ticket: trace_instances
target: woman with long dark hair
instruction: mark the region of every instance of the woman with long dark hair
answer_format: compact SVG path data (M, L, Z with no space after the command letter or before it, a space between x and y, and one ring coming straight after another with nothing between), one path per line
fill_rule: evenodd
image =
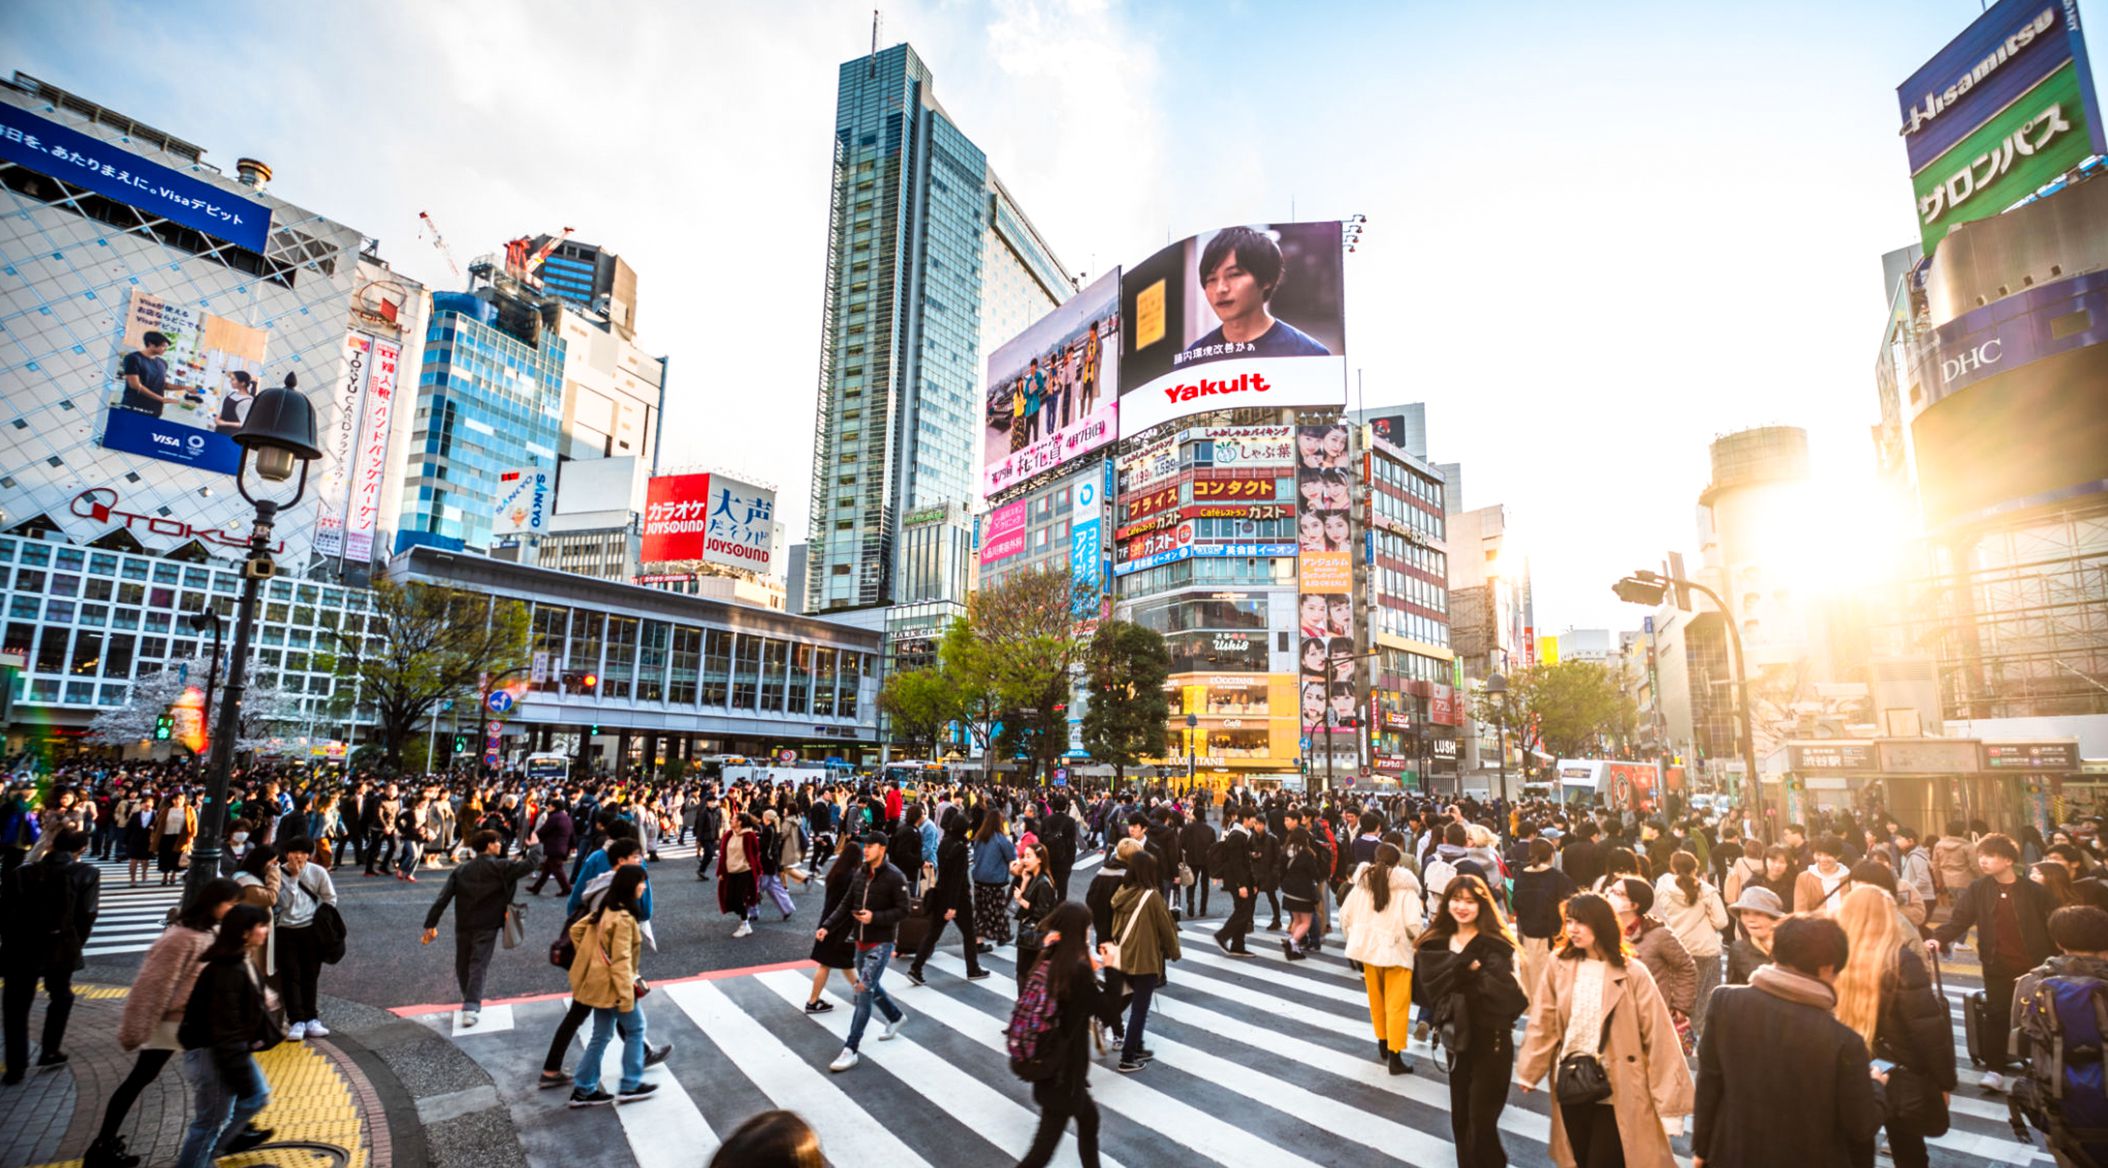
M1118 947L1119 969L1132 992L1118 1070L1126 1074L1141 1070L1153 1053L1145 1048L1144 1027L1155 987L1163 982L1167 961L1181 959L1177 926L1162 895L1154 857L1144 848L1130 858L1122 886L1114 892L1110 941Z
M833 970L840 970L854 987L855 943L848 931L842 931L837 935L814 941L808 957L815 963L812 985L805 1008L808 1013L822 1013L833 1009L833 1004L821 997ZM861 855L852 838L845 834L840 841L834 861L824 877L822 920L828 919L848 891Z
M1418 879L1403 862L1402 848L1386 841L1377 846L1372 860L1357 871L1339 910L1339 921L1346 934L1345 957L1351 962L1361 962L1380 1058L1393 1076L1412 1072L1405 1053L1410 1038L1411 990L1414 973L1414 945L1424 927L1423 894Z
M637 1008L641 930L639 897L646 880L646 867L639 864L618 867L598 908L569 927L576 953L568 975L574 1000L593 1009L593 1032L574 1074L570 1107L580 1108L647 1099L658 1086L640 1081L646 1065L645 1018ZM613 1096L601 1089L601 1066L606 1049L617 1030L622 1033L621 1079Z
M1507 1159L1497 1131L1514 1062L1513 1025L1529 1004L1514 969L1519 948L1487 883L1475 874L1461 873L1453 877L1438 900L1435 917L1417 943L1415 989L1421 1001L1433 1008L1438 1022L1447 1016L1457 1024L1442 1028L1451 1035L1462 1035L1461 1048L1448 1051L1455 1061L1449 1076L1452 1127L1460 1168L1505 1168Z
M1017 983L1022 987L1044 946L1037 926L1061 901L1048 872L1048 850L1042 843L1035 841L1022 847L1012 868L1018 879L1017 889L1012 898L1018 923L1016 966Z
M1089 955L1090 909L1076 901L1062 902L1039 924L1045 946L1036 981L1041 979L1057 1006L1055 1029L1042 1040L1051 1044L1052 1074L1032 1084L1034 1101L1041 1109L1040 1122L1032 1142L1017 1168L1045 1168L1071 1119L1076 1125L1079 1158L1083 1168L1097 1168L1099 1114L1088 1088L1091 1019L1112 1022Z
M1554 1075L1549 1152L1560 1168L1599 1168L1631 1164L1638 1168L1671 1168L1676 1162L1663 1121L1678 1122L1693 1110L1694 1087L1669 1010L1645 965L1633 958L1611 904L1601 896L1586 893L1573 896L1565 905L1565 939L1535 993L1514 1079L1526 1093ZM1609 1096L1593 1102L1560 1102L1555 1070L1569 1059L1594 1059L1608 1080Z
M947 809L942 820L942 834L937 853L937 876L933 890L925 898L925 910L932 918L922 944L905 973L912 982L922 985L924 966L937 947L945 923L953 924L961 935L968 979L979 979L988 975L979 962L980 951L975 930L971 872L973 851L968 839L968 817L956 807Z
M126 1152L124 1138L117 1133L136 1101L182 1047L177 1033L189 998L203 967L200 960L212 944L219 921L235 906L241 890L232 881L220 877L207 884L200 894L149 947L127 996L117 1035L120 1047L136 1053L134 1067L108 1100L97 1136L84 1153L83 1168L131 1168L139 1159Z
M251 904L237 903L220 920L218 932L199 960L201 967L178 1028L178 1038L185 1051L185 1075L192 1088L195 1112L179 1153L178 1168L207 1168L217 1156L236 1154L266 1142L273 1133L248 1122L269 1103L269 1087L253 1053L277 1044L280 1037L267 1007L266 988L254 962L270 933L271 911Z
M984 805L978 826L974 830L971 871L974 905L974 931L985 949L1009 943L1011 935L1008 907L1011 867L1017 858L1016 846L1005 830L1005 819L998 805Z
M1288 833L1285 842L1280 883L1280 895L1290 915L1289 935L1283 939L1284 956L1291 961L1305 960L1302 944L1311 927L1322 889L1325 868L1307 828L1298 827Z

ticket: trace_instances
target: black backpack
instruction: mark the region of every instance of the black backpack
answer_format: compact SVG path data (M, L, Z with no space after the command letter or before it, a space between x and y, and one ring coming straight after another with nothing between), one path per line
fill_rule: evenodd
M18 871L23 909L23 937L33 948L42 950L47 954L79 946L80 942L75 926L76 889L69 870L72 864L41 861L24 865Z

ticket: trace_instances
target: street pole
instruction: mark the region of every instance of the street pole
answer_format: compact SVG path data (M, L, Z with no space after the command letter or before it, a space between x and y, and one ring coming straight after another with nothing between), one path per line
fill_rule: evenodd
M1746 662L1743 645L1734 616L1720 595L1703 584L1679 579L1672 583L1700 592L1712 600L1719 609L1729 634L1734 656L1734 682L1738 696L1740 733L1744 755L1746 789L1736 791L1736 798L1745 802L1753 796L1761 796L1761 785L1758 778L1753 733L1752 703L1746 677Z
M1505 726L1506 714L1504 708L1497 717L1498 755L1500 797L1505 802L1507 798L1507 782L1505 762Z
M228 676L213 737L206 794L198 816L198 830L192 847L190 868L186 879L185 902L194 904L206 885L218 877L225 827L227 801L252 636L261 582L276 571L269 547L278 504L267 500L255 502L256 515L243 572L243 585L235 620L233 652L229 662Z

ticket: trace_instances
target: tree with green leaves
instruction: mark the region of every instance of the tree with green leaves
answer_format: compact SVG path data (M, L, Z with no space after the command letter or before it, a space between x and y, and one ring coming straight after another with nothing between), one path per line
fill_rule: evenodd
M1125 768L1138 765L1143 757L1160 755L1164 749L1166 726L1170 711L1166 689L1171 667L1169 649L1160 633L1135 623L1115 620L1102 624L1088 645L1087 656L1089 704L1082 718L1082 742L1095 760L1114 766L1116 784L1124 779Z
M968 599L966 615L952 626L939 648L940 669L961 700L960 719L988 755L1022 756L1028 761L1028 780L1067 751L1065 708L1069 693L1071 667L1079 661L1083 644L1074 634L1074 613L1081 600L1065 569L1036 568L1012 575L975 593Z
M960 714L959 696L948 682L941 667L934 666L900 671L887 676L879 697L880 710L888 716L891 737L911 753L923 758L934 758L944 731Z
M373 586L366 630L362 635L333 630L323 634L337 660L335 696L346 714L355 694L360 708L371 711L387 769L400 770L406 746L447 699L473 707L485 677L498 685L530 668L528 607L523 603L441 586L381 580Z
M1595 662L1568 660L1555 665L1524 668L1508 679L1509 691L1505 702L1483 696L1480 702L1480 721L1505 722L1510 736L1526 747L1534 746L1557 758L1576 758L1611 752L1632 738L1637 724L1637 704L1611 670Z

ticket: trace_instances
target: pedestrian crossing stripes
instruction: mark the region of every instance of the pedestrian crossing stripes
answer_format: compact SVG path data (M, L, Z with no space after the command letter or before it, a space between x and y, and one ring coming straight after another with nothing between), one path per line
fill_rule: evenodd
M169 912L180 904L184 892L181 882L163 887L159 871L148 870L136 886L131 883L126 860L90 859L101 874L100 911L83 952L87 958L144 953L163 930Z
M1017 993L1009 949L982 958L992 977L970 982L955 948L931 958L924 987L912 985L894 965L882 984L907 1016L897 1037L882 1041L877 1020L865 1033L858 1066L837 1075L826 1068L846 1039L853 1003L839 977L828 985L829 1013L808 1014L811 971L776 967L667 983L644 1003L651 1043L674 1042L674 1057L645 1075L660 1086L650 1102L575 1112L533 1082L546 1043L566 1005L562 999L516 1002L510 1031L457 1033L455 1043L491 1071L529 1148L594 1149L596 1163L648 1165L706 1161L721 1137L760 1109L787 1107L813 1123L832 1162L908 1166L1014 1162L1028 1146L1039 1118L1028 1087L1009 1072L1002 1030ZM1093 1064L1091 1087L1102 1113L1101 1150L1108 1165L1214 1164L1245 1168L1454 1163L1448 1083L1423 1044L1414 1044L1415 1075L1391 1076L1377 1059L1361 981L1335 949L1292 964L1259 933L1250 958L1228 958L1213 947L1208 921L1183 926L1184 954L1155 998L1145 1038L1155 1057L1140 1074L1117 1074L1109 1056ZM1934 1165L2048 1164L2048 1156L2013 1139L2002 1098L1977 1091L1963 1057L1964 1085L1952 1098L1953 1130L1929 1141ZM1512 1094L1499 1126L1515 1163L1547 1163L1550 1124L1545 1091ZM1056 1155L1057 1164L1077 1164L1073 1133ZM605 1080L618 1078L617 1044L610 1045ZM1948 970L1949 995L1976 988ZM425 1019L443 1033L454 1031L449 1014Z

